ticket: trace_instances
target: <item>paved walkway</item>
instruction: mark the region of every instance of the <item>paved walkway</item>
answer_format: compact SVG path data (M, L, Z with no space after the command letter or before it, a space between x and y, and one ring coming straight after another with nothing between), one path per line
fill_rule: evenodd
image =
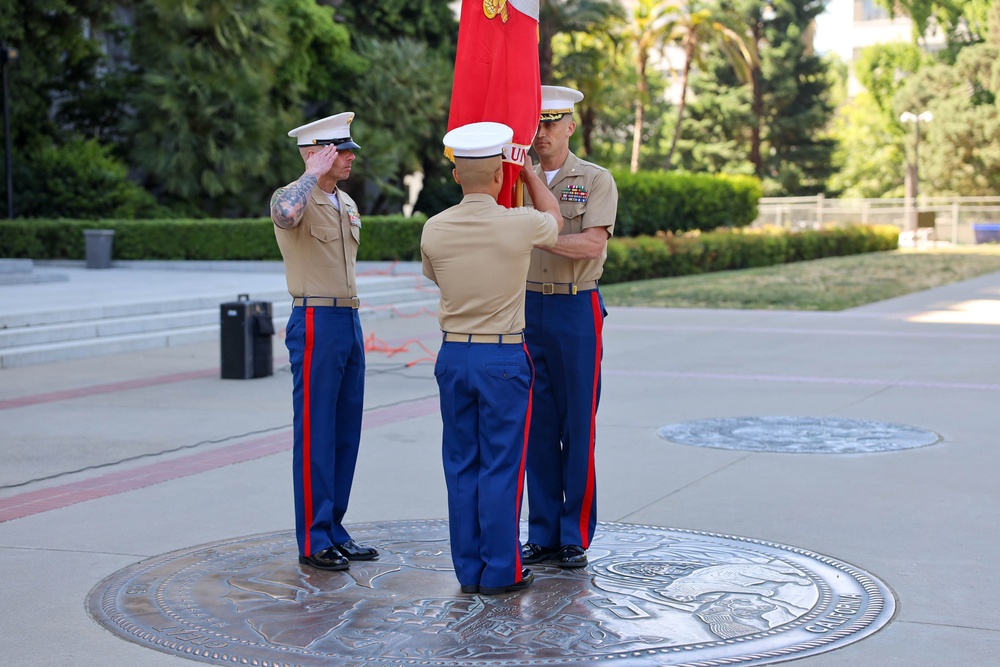
M792 545L849 562L885 581L898 598L897 618L881 632L842 649L803 659L810 667L995 665L1000 651L1000 583L994 562L1000 543L995 525L1000 502L997 406L1000 395L1000 273L842 313L633 309L613 309L607 322L604 391L599 419L598 480L600 520L707 531ZM275 338L276 375L252 380L220 380L218 345L200 344L0 371L0 656L16 665L183 665L192 663L118 639L87 616L86 594L105 577L142 559L204 543L292 528L289 462L291 381L284 346ZM426 314L367 322L369 342L365 427L349 522L446 518L447 510L440 460L440 424L429 358L438 344L436 317ZM657 437L658 427L687 420L754 415L790 415L866 419L910 425L941 434L937 445L892 453L841 455L757 453L684 446ZM70 281L61 283L63 298L114 301L135 282L135 270L100 272L106 287L81 291ZM227 291L248 291L234 273L216 270L215 277ZM0 286L0 309L33 287ZM215 294L221 285L205 283L196 287Z

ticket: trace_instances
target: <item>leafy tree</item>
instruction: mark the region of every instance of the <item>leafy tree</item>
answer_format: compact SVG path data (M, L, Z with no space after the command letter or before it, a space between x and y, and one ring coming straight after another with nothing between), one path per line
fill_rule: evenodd
M95 139L74 139L58 147L49 145L32 152L29 160L22 164L22 169L30 173L30 178L23 178L24 188L18 191L18 210L22 217L59 217L92 219L101 218L127 218L169 215L156 205L155 198L138 185L127 180L127 166L113 155L110 145L102 145Z
M897 42L877 44L864 48L855 62L854 71L858 80L865 88L880 111L891 119L898 118L893 112L893 98L906 82L906 78L932 62L932 58L915 44Z
M679 143L683 164L690 169L746 173L748 161L753 173L761 177L767 194L810 194L820 191L832 170L831 158L835 142L822 133L833 112L827 66L810 48L809 27L826 4L821 0L783 0L766 6L750 0L720 0L721 6L737 12L748 26L760 58L758 67L753 68L749 90L742 88L731 64L720 54L711 55L694 82L696 97L686 135L693 139Z
M992 0L992 4L985 13L985 21L988 29L984 32L986 41L995 46L1000 46L1000 2Z
M631 54L626 50L610 66L605 78L605 86L602 90L591 136L592 150L588 158L610 169L631 169L634 138L634 109L638 79L637 74L631 63ZM646 72L648 89L648 100L644 106L644 115L637 166L641 170L661 169L669 142L669 132L672 128L670 121L672 106L667 99L665 93L668 83L666 76L660 70L653 68ZM587 112L585 107L580 115Z
M929 184L929 191L942 195L987 196L1000 194L1000 144L996 139L1000 134L1000 45L981 44L964 48L958 55L955 66L941 64L922 70L908 80L895 99L896 114L913 109L930 110L933 114L933 121L925 125L925 135L921 145L919 165L924 182Z
M584 98L576 107L580 122L579 138L583 148L583 153L589 156L594 152L594 133L600 116L611 106L616 105L615 92L628 77L626 58L622 45L613 36L615 20L611 19L600 28L590 33L576 32L559 35L553 40L556 68L550 83L574 88L584 93Z
M870 93L862 92L840 107L831 124L831 134L837 141L837 147L832 157L837 170L828 180L827 191L831 194L846 197L861 198L904 197L903 180L905 160L900 124L878 107Z
M599 33L611 22L625 18L625 12L619 0L539 0L539 47L540 79L544 85L554 80L554 62L553 39L558 35L565 35L574 33L591 34Z
M901 12L910 17L913 22L914 43L920 43L935 23L945 31L950 44L964 45L984 41L986 25L986 14L993 0L877 0L878 4L887 10L892 17Z
M662 49L673 30L675 5L657 0L635 0L630 22L623 35L632 50L637 85L633 104L634 108L634 115L630 169L632 173L637 173L639 166L640 146L642 142L645 107L650 103L648 68L649 59L652 51Z
M969 33L973 36L978 37L984 41L990 41L988 33L990 29L990 13L1000 11L1000 5L994 0L966 0L963 4L963 14L968 26Z
M702 60L701 53L705 48L716 47L724 54L732 65L738 79L744 83L750 83L753 69L758 63L756 45L746 34L746 26L741 24L730 14L719 10L713 12L703 0L687 0L679 6L681 12L674 24L667 41L679 44L684 54L684 61L682 69L681 90L673 137L665 162L664 167L669 170L679 137L686 107L689 78L693 66Z
M182 4L166 0L150 0L137 10L132 56L140 68L140 85L132 100L136 113L128 128L134 138L132 158L147 173L149 182L171 199L220 215L234 205L241 214L248 209L238 205L247 195L248 179L257 180L267 172L271 157L267 148L273 146L273 138L291 126L292 117L269 100L277 69L290 50L286 32L279 28L279 15L261 0L188 1ZM257 210L264 193L258 193L255 200Z
M114 26L113 3L106 0L0 0L0 40L17 49L19 57L8 68L11 105L11 143L19 153L50 144L50 138L64 134L65 129L60 121L59 113L76 105L75 93L86 87L99 85L98 69L106 65L100 42L84 35L84 22L95 32Z
M352 44L352 55L361 65L350 64L351 75L332 70L330 93L325 95L310 87L307 97L307 118L319 117L347 109L357 113L351 132L363 149L358 152L351 179L344 186L356 198L363 213L397 212L404 200L403 176L418 169L424 173L423 187L417 209L433 213L458 201L461 195L451 202L456 186L442 158L440 139L445 133L458 25L449 3L432 0L388 0L374 3L363 0L325 0L335 9L336 29L345 34L342 27L348 26Z
M694 77L693 84L694 98L689 106L690 111L677 146L681 168L698 172L756 175L756 168L750 160L751 128L756 121L751 107L751 93L748 87L742 86L720 53L709 57L708 66ZM772 195L775 188L769 188L765 194Z
M349 26L352 32L367 38L390 42L399 38L406 38L425 43L431 50L443 50L453 55L458 28L450 3L439 0L380 0L376 3L369 0L327 0L326 4L334 6L339 21Z
M338 74L346 78L359 63L348 56L346 30L334 24L331 8L315 6L311 0L185 0L148 0L136 9L132 57L139 69L139 85L131 101L136 113L128 127L133 137L131 159L146 172L148 182L170 202L218 215L260 214L277 175L301 172L301 162L285 135L288 130L304 120L299 106L310 85L317 85L319 94L332 94Z
M876 2L888 11L890 17L895 17L900 10L912 19L914 27L914 34L915 40L926 34L930 25L932 17L944 26L953 26L961 15L961 7L965 0L876 0Z
M849 68L848 64L837 54L831 51L824 54L822 58L827 69L827 74L830 85L830 100L832 105L837 108L848 101L849 97L848 90Z
M440 139L446 132L453 71L446 56L413 39L361 40L358 53L370 63L367 73L354 81L351 93L352 104L358 116L352 127L352 137L363 147L357 154L354 172L345 187L357 200L363 213L398 212L403 202L402 182L406 174L421 170L432 179L445 167Z
M338 113L352 101L351 91L343 85L344 81L358 77L368 66L365 60L352 50L350 34L329 9L311 0L274 0L275 11L281 18L289 37L288 52L276 71L275 85L271 92L275 104L282 109L302 109L304 121Z
M46 187L46 159L61 148L66 151L79 150L81 136L91 137L108 144L120 138L116 130L125 111L123 91L126 87L124 74L113 60L114 37L123 31L115 17L115 3L105 0L0 0L0 41L18 50L18 58L8 65L15 215L49 215L54 213L40 194ZM86 181L92 174L84 161L65 154L67 163L62 176ZM110 171L121 181L113 187L129 189L126 170ZM7 201L6 177L0 180L0 200ZM72 173L78 167L85 172ZM0 126L0 141L4 130ZM90 202L80 202L85 208Z

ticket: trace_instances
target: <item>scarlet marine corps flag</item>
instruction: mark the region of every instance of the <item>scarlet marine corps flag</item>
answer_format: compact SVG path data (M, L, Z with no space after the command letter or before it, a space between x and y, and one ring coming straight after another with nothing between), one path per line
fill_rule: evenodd
M541 102L538 50L539 0L462 0L455 71L448 127L449 131L465 124L487 121L503 123L514 130L512 145L504 151L504 186L498 198L500 204L507 207L515 205L515 181L538 126Z

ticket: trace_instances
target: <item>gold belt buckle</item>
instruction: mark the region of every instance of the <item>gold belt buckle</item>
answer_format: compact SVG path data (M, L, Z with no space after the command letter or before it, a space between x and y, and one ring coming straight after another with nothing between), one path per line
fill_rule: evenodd
M542 295L554 295L554 283L542 283Z
M573 295L577 295L578 289L577 285L571 283L570 286L570 294Z
M359 309L360 305L360 300L358 296L355 296L351 298L351 308L354 309Z

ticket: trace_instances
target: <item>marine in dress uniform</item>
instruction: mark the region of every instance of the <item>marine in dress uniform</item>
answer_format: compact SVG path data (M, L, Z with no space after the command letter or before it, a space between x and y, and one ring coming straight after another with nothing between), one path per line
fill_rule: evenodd
M336 185L350 175L355 150L360 148L350 137L349 126L355 114L347 111L291 130L288 134L296 139L307 169L298 180L276 190L271 199L271 214L284 263L288 289L294 301L285 332L293 379L293 411L294 417L293 472L296 532L300 563L324 570L348 569L350 560L371 560L378 556L377 549L356 544L342 524L348 505L360 441L365 373L364 341L359 316L355 263L362 224L356 203Z
M549 191L558 199L565 225L555 247L533 251L526 286L526 341L536 371L527 463L527 484L529 511L528 539L522 549L523 563L552 562L568 569L587 565L586 551L594 536L597 503L594 453L596 415L600 398L603 323L606 313L598 287L616 217L618 195L615 181L606 169L580 159L569 151L569 139L576 127L572 117L575 104L584 98L581 92L565 87L542 86L542 113L533 146L541 161L537 172L547 179Z
M528 421L533 413L531 402L532 366L523 338L524 320L524 288L532 247L555 245L561 222L558 205L533 171L525 175L525 187L533 194L536 208L504 208L495 201L503 182L501 151L512 140L513 130L499 123L474 123L451 130L443 140L455 158L455 177L465 193L461 203L430 218L422 229L421 246L423 273L440 287L439 321L444 338L433 370L439 387L443 429L443 463L447 486L452 559L462 592L492 595L523 589L534 580L530 570L522 568L518 535Z

